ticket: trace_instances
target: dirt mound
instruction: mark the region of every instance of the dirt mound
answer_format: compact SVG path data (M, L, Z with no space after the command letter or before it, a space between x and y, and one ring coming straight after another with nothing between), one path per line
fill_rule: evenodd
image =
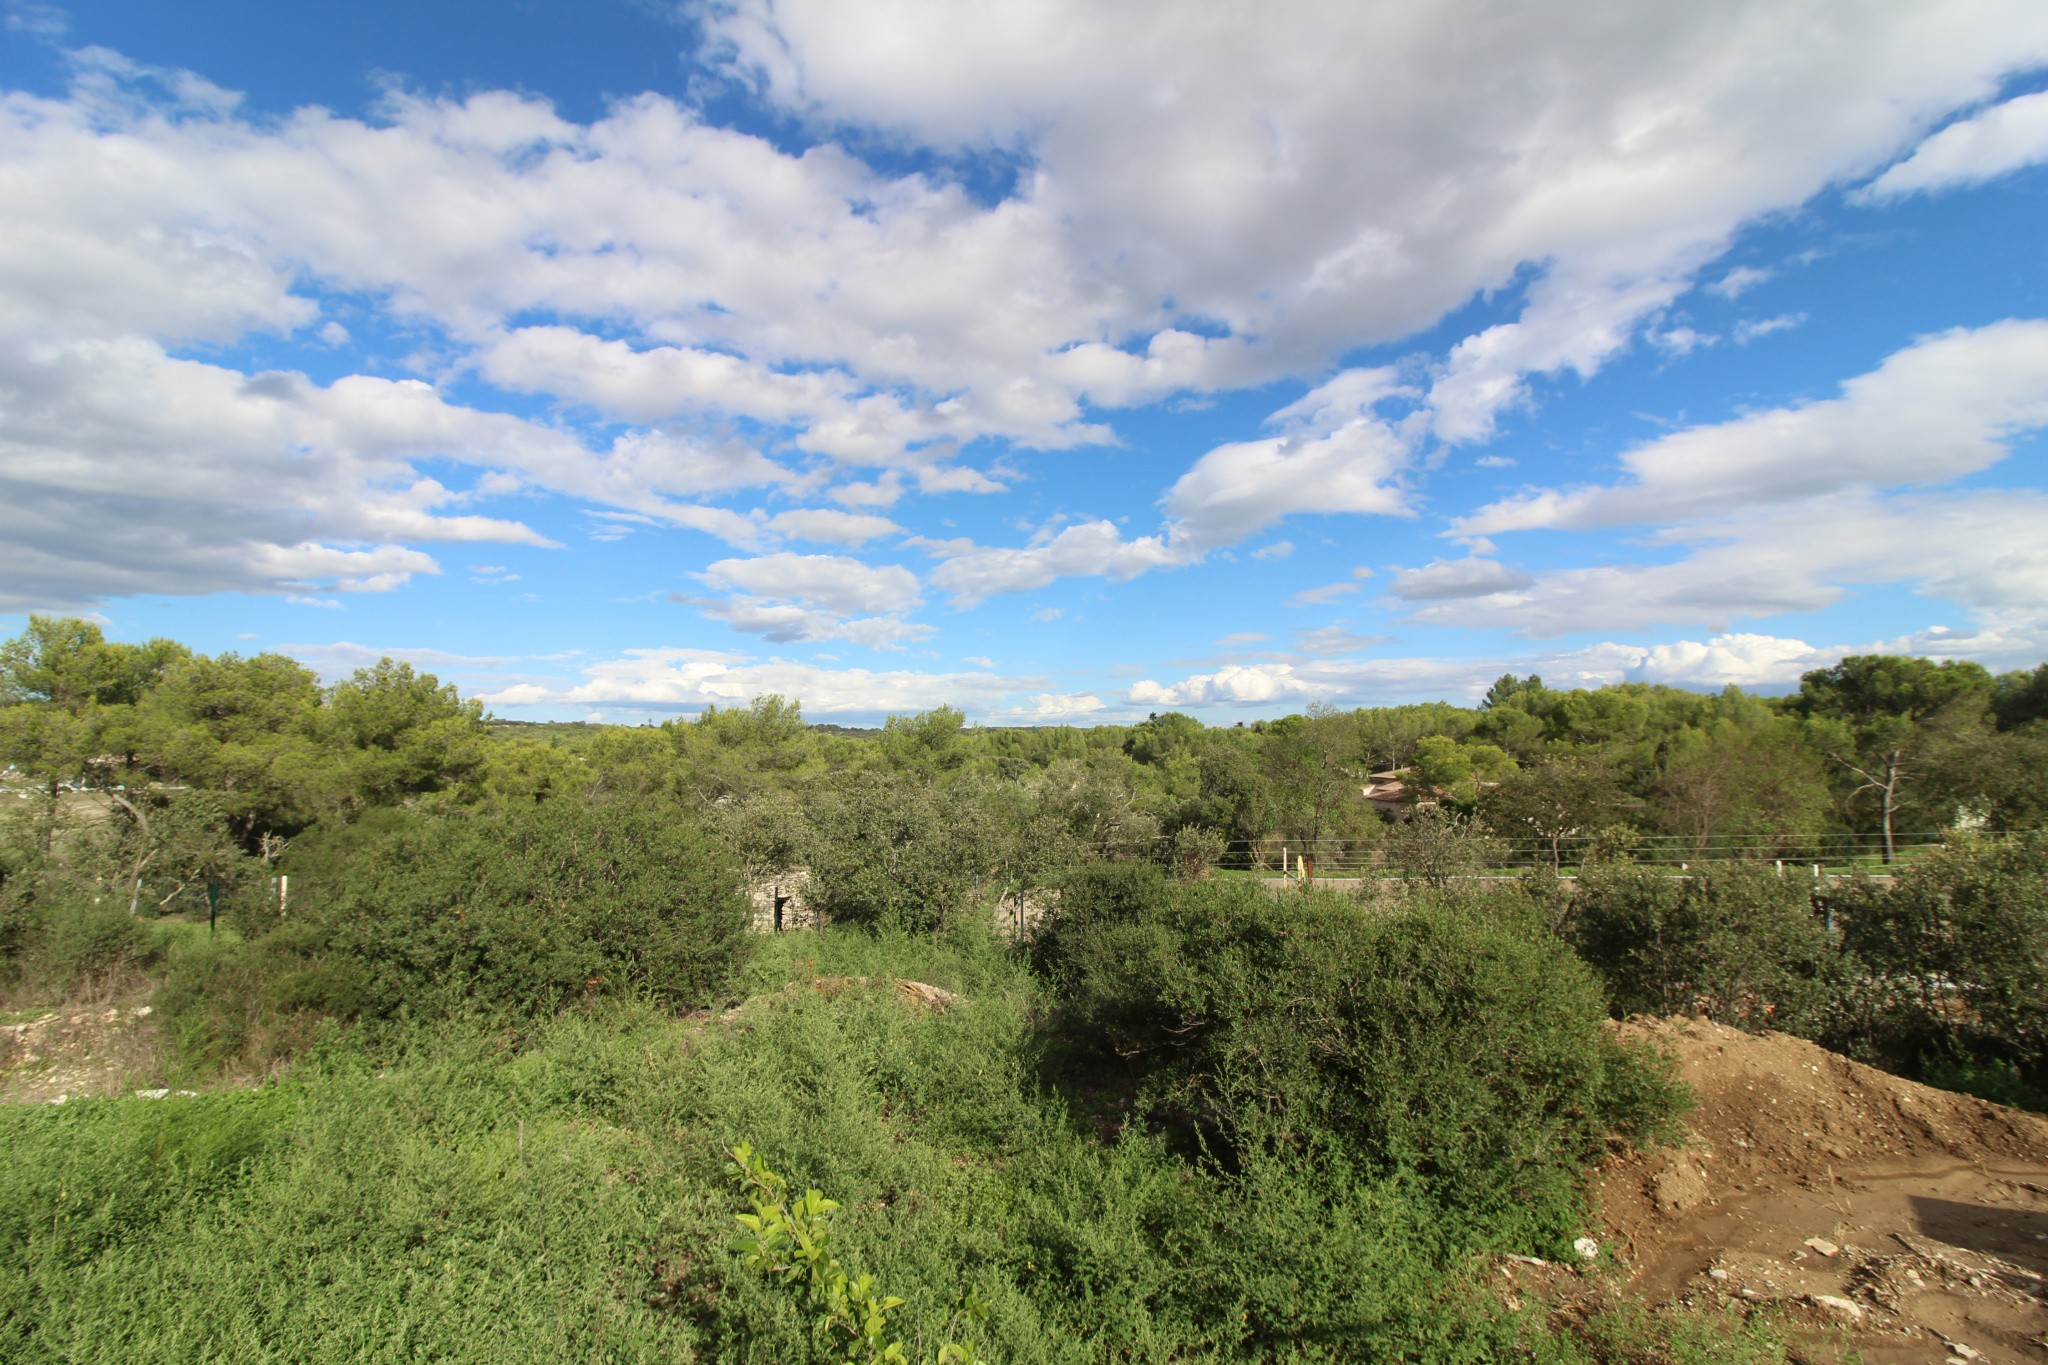
M1650 1042L1670 1053L1700 1102L1688 1121L1694 1140L1680 1149L1627 1155L1603 1170L1599 1192L1607 1234L1635 1289L1650 1296L1775 1307L1816 1359L1840 1358L1853 1348L1868 1362L2048 1360L2048 1120L1892 1077L1787 1035L1753 1035L1696 1020L1630 1020L1622 1036Z

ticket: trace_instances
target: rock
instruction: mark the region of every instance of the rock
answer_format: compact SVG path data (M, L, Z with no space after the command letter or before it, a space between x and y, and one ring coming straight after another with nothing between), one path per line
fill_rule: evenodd
M1681 1212L1707 1201L1709 1191L1705 1181L1695 1167L1679 1162L1657 1175L1652 1182L1652 1194L1658 1211L1668 1213Z
M1805 1240L1803 1246L1825 1257L1832 1258L1839 1254L1840 1248L1835 1244L1820 1237L1812 1237Z
M1573 1244L1573 1249L1582 1260L1591 1261L1596 1259L1599 1253L1599 1243L1591 1237L1582 1237L1575 1240Z
M1981 1357L1981 1352L1964 1344L1953 1342L1946 1342L1946 1346L1951 1355L1965 1361L1975 1361Z
M1730 1279L1730 1274L1725 1268L1717 1267L1713 1267L1708 1271L1709 1277L1717 1281L1726 1281Z
M895 983L897 991L908 1001L944 1013L960 1003L960 998L953 992L931 984L899 978Z
M1809 1302L1831 1314L1852 1322L1862 1322L1865 1311L1862 1306L1850 1300L1839 1296L1826 1294L1806 1295Z

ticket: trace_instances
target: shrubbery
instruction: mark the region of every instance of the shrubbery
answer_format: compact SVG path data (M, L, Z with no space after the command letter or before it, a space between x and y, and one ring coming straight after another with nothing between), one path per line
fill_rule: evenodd
M1895 1062L2039 1106L2048 1095L2048 837L2036 834L1997 840L1961 840L1904 868L1890 889L1863 882L1842 889L1834 897L1846 947L1865 969L1857 1001L1863 1038Z
M340 842L347 856L317 844L302 865L315 867L281 918L274 908L236 916L243 933L174 954L158 1001L174 1037L188 1058L260 1068L340 1024L427 1023L464 1015L526 1021L599 998L639 997L673 1008L708 1004L730 985L749 948L750 908L740 891L738 871L721 843L670 812L627 804L566 799L484 814L417 812Z
M1685 877L1624 862L1585 869L1566 915L1567 935L1580 954L1605 980L1614 1008L1621 1013L1704 1014L1742 1028L1769 1027L1810 1034L1820 1031L1841 986L1832 943L1815 907L1810 881L1779 875L1769 863L1722 863Z
M706 1004L726 985L747 947L750 912L734 865L720 843L671 812L623 802L598 803L556 800L500 814L422 818L351 860L319 891L311 913L325 931L328 952L349 965L336 982L350 1013L389 1018L404 1013L428 1017L477 1011L530 1016L600 996L642 996L669 1006Z
M1659 1130L1678 1102L1678 1091L1653 1055L1621 1046L1604 1027L1606 1006L1598 981L1511 891L1475 911L1418 894L1388 909L1332 894L1274 896L1262 886L1171 883L1122 869L1099 869L1072 879L1038 949L1062 991L1063 1028L1135 1067L1142 1113L1237 1160L1264 1150L1417 1179L1435 1200L1497 1226L1555 1240L1576 1224L1584 1168L1614 1135L1644 1137Z
M965 817L961 803L931 781L865 772L819 800L810 857L811 877L809 900L830 921L917 931L935 930L966 910L971 894L987 876L990 863L983 832Z

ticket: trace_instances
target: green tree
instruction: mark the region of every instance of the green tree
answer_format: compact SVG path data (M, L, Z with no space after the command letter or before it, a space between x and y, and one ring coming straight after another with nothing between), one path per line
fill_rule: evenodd
M441 790L465 779L483 763L485 738L480 702L463 700L452 685L443 685L434 675L416 672L410 664L385 658L329 689L321 721L322 736L339 751L353 800L375 804L391 803L416 794Z
M1199 748L1205 731L1199 720L1178 712L1149 715L1146 721L1132 728L1123 749L1135 763L1156 767Z
M1480 809L1488 825L1499 837L1511 843L1535 843L1546 850L1554 871L1561 871L1565 844L1613 821L1623 807L1623 796L1610 770L1596 760L1565 756L1545 758L1533 766L1506 774L1495 787L1481 794Z
M955 708L942 706L929 711L906 716L894 715L886 717L881 738L881 751L888 763L897 769L932 775L953 771L960 767L967 757L967 748L963 740L964 714Z
M1931 739L1952 738L1961 730L1981 727L1995 691L1992 677L1979 665L1964 661L1936 662L1920 658L1874 655L1848 657L1834 667L1804 674L1794 708L1806 717L1837 722L1842 740L1830 748L1830 758L1853 780L1844 797L1851 804L1867 796L1877 809L1885 863L1894 861L1896 823L1912 792L1912 782L1924 769L1923 756Z
M1934 808L1961 827L1977 826L2000 832L2041 828L2048 823L2048 786L2041 778L2048 770L2048 726L2036 725L2014 730L1967 729L1959 733L1930 738L1919 750L1917 787L1921 809Z
M322 698L316 677L297 662L274 653L245 658L229 653L214 657L196 655L174 662L137 704L131 738L142 764L159 778L216 792L222 812L246 846L260 850L268 846L265 833L291 833L314 822L338 781L334 756L315 736Z
M1420 741L1429 736L1442 736L1456 740L1472 735L1478 719L1476 712L1440 701L1396 707L1362 709L1354 713L1354 726L1358 738L1360 759L1369 772L1398 770L1411 764Z
M800 704L772 693L756 697L745 709L708 706L694 723L672 727L683 787L699 802L709 803L728 797L746 799L770 787L788 785L797 774L816 763L818 746L801 713Z
M1710 717L1702 727L1685 726L1668 739L1655 789L1652 815L1666 831L1691 837L1695 856L1708 857L1731 836L1761 836L1748 850L1764 858L1816 843L1826 828L1831 798L1825 772L1797 722L1773 716L1761 702L1739 695L1721 702L1735 713Z
M1455 799L1468 802L1477 798L1483 789L1506 778L1516 767L1515 760L1501 748L1491 743L1454 740L1443 736L1431 736L1419 742L1412 771L1418 783L1445 793Z
M2048 719L2048 663L2043 663L2030 672L2016 671L2000 675L1995 682L1991 705L1998 727L2002 730L2014 730Z
M115 784L117 764L100 763L110 735L124 743L135 704L165 668L188 653L174 642L158 639L141 646L106 642L98 624L78 619L32 615L23 634L0 644L0 757L33 779L46 783L48 803L41 844L47 854L55 827L60 784L66 780L89 780L106 791ZM108 792L130 819L146 824L146 819L132 802Z

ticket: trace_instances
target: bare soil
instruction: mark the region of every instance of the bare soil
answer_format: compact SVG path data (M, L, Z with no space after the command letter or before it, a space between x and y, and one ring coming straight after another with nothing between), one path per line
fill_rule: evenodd
M109 1004L29 1010L8 1016L0 1026L0 1102L46 1103L86 1097L115 1095L162 1085L159 1041L149 1006Z
M1622 1034L1666 1049L1699 1098L1687 1147L1617 1156L1599 1174L1604 1246L1633 1291L1653 1300L1772 1309L1803 1355L1816 1360L1848 1360L1853 1350L1869 1365L1957 1362L2041 1362L2048 1354L2048 1120L1893 1077L1787 1035L1748 1035L1701 1019L1635 1020L1621 1026Z

